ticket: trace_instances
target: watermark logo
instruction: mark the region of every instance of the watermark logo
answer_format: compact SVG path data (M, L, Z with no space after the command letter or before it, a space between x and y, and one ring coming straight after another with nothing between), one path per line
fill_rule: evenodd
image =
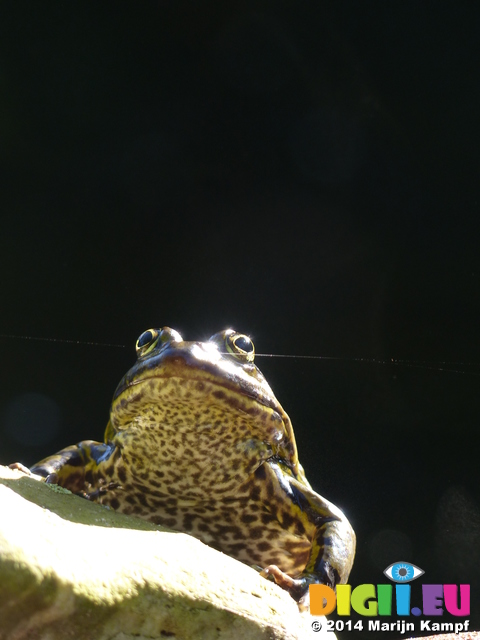
M470 621L437 623L438 617L446 613L457 618L470 616L470 584L422 584L421 606L411 606L411 582L426 573L419 567L409 562L397 561L386 568L383 573L392 582L384 584L361 584L352 589L351 585L337 585L336 592L326 585L316 584L310 585L310 613L315 616L328 615L336 609L338 616L351 616L352 610L361 616L376 618L382 616L409 616L434 618L433 622L429 619L420 620L419 631L452 631L456 633L467 630ZM368 622L368 630L394 630L403 633L415 630L415 624L404 619L393 622L384 622L378 620ZM343 627L348 623L341 622ZM355 629L359 629L356 622ZM347 624L346 628L353 628Z
M407 562L395 562L385 569L383 573L391 580L398 583L404 583L409 582L419 577L424 574L424 571L417 566Z

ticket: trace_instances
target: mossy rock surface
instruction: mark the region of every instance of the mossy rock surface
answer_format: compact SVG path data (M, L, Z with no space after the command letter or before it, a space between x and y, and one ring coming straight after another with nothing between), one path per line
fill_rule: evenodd
M175 638L179 640L202 639L289 640L324 637L324 633L312 633L310 614L300 614L296 604L286 592L259 576L255 570L207 546L190 536L152 525L139 519L117 513L5 467L0 467L0 502L2 513L0 524L0 640L132 640ZM325 634L329 640L335 640L334 634Z

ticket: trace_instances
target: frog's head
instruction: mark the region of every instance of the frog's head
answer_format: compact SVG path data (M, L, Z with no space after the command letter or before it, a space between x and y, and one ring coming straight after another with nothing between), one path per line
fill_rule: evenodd
M191 442L201 434L208 434L219 444L230 440L234 443L242 440L246 447L265 448L266 454L279 456L289 461L293 468L297 466L295 442L290 420L254 361L255 350L252 339L231 329L217 333L205 342L185 341L178 332L168 327L161 329L150 329L142 333L136 343L137 361L120 382L115 392L111 409L110 436L128 431L140 437L145 436L152 442L175 434Z
M210 381L236 391L267 406L276 408L279 404L264 377L254 363L255 352L253 343L249 337L229 329L215 334L207 342L186 342L177 331L165 326L163 329L150 329L142 333L136 342L137 362L121 381L114 394L114 401L130 389L145 392L145 387L152 388L147 382L154 380L166 380L174 378L184 382L181 386L193 387L187 381L195 381L197 390L203 391L199 382Z

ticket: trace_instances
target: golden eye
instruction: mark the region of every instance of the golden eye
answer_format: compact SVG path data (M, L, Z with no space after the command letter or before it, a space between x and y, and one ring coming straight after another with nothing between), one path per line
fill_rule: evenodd
M234 355L243 359L248 362L254 362L255 351L253 342L247 335L232 333L226 336L226 346L227 350Z
M159 334L158 330L154 329L150 329L143 332L139 337L136 343L136 348L137 356L142 356L146 354L152 350L156 345L159 338Z

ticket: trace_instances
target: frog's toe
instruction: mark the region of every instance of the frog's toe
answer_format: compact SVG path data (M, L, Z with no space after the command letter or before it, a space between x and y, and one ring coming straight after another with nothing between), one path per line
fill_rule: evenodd
M26 467L26 466L19 462L15 462L7 466L11 469L20 471L27 475L31 476L33 475L29 468Z
M103 485L89 492L84 492L86 491L81 492L82 497L92 501L96 501L97 499L111 491L122 488L120 484L115 482L111 482L106 485Z
M45 481L45 478L33 472L27 467L21 463L17 462L9 465L8 466L10 469L19 471L29 477L36 480L43 482Z
M305 594L305 592L308 588L308 582L303 578L295 579L285 573L275 565L269 565L260 572L262 576L268 579L273 579L277 585L289 592L292 597L298 602L300 601Z
M45 478L45 482L48 484L58 484L58 474L55 472L51 472L53 473L49 473Z

